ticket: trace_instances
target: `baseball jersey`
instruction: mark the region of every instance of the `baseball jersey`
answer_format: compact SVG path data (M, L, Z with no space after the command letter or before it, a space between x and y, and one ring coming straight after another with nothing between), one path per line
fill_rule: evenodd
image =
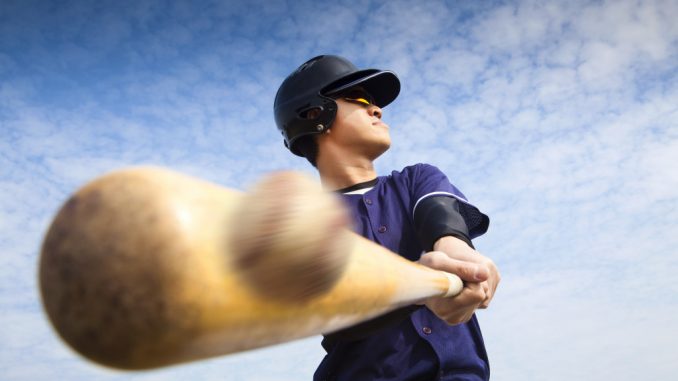
M412 306L410 314L399 320L358 339L343 339L341 334L326 336L322 343L327 353L314 375L314 381L399 380L489 380L489 365L479 325L475 316L467 323L451 326L440 319L424 306ZM436 196L455 197L459 202L460 212L468 228L470 238L478 237L486 232L490 220L467 200L439 169L430 165L418 164L393 173L389 176L381 176L369 182L358 184L340 191L346 204L353 215L355 232L411 260L418 260L423 251L413 225L414 210L420 202L428 197Z

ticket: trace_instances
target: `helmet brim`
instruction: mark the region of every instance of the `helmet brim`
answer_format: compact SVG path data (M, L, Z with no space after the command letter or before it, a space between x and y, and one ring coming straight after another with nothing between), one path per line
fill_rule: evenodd
M367 69L358 71L331 83L321 91L322 94L330 97L338 95L347 90L359 86L369 93L374 99L376 105L382 108L394 101L397 97L400 91L400 82L397 76L394 72L386 70L385 71L374 69Z

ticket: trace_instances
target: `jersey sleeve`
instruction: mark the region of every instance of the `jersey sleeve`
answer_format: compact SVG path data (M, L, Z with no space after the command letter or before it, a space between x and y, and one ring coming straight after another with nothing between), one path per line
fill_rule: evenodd
M411 215L413 219L418 206L426 199L432 197L451 197L458 200L459 212L467 226L469 235L471 239L481 236L488 230L489 224L489 217L480 211L477 207L470 203L461 191L451 184L446 175L436 167L426 164L418 164L408 168L410 172L411 210Z

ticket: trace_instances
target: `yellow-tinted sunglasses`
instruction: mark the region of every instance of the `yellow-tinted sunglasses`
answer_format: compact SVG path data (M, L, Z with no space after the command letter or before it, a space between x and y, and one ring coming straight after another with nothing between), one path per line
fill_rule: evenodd
M367 107L372 106L370 105L374 104L367 99L362 97L356 98L343 97L342 99L343 99L349 102L358 104L363 105Z
M369 107L375 104L373 97L367 92L363 89L359 88L354 88L350 90L343 93L340 97L345 100L352 103L358 104L365 107Z

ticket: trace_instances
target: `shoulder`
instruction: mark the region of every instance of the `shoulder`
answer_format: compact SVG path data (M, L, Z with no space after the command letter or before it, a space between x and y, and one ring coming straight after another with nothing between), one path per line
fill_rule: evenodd
M437 167L430 164L418 163L407 167L399 171L393 171L390 177L395 185L401 188L407 188L415 199L419 199L423 197L438 194L448 194L467 203L467 198L456 186L452 184L446 175Z
M429 164L422 163L418 163L413 165L408 166L399 171L392 171L392 172L390 177L394 178L405 179L415 179L421 177L431 176L432 175L445 176L441 170L434 166Z

